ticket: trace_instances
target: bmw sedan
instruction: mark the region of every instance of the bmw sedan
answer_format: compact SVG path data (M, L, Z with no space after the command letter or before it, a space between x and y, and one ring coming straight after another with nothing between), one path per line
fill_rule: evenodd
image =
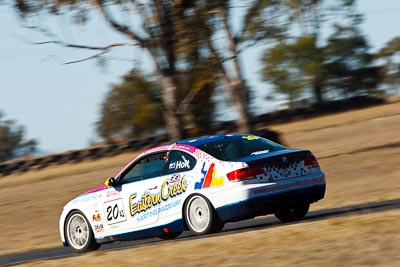
M262 215L273 214L284 223L302 219L307 213L311 203L316 202L324 197L326 184L324 175L315 156L308 150L291 149L258 136L242 134L222 134L195 138L152 148L138 155L113 177L108 178L103 186L91 190L75 198L65 205L60 218L59 227L62 243L80 252L98 249L101 244L118 240L127 240L151 237L174 238L187 230L199 235L221 231L226 223L252 218Z

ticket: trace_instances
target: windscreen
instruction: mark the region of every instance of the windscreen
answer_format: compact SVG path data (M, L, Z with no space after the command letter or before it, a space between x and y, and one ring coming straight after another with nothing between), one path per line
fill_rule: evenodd
M200 149L214 157L220 160L229 161L248 156L268 153L274 151L285 149L285 147L273 142L263 138L255 136L227 136L227 138L217 141L205 144L198 147Z

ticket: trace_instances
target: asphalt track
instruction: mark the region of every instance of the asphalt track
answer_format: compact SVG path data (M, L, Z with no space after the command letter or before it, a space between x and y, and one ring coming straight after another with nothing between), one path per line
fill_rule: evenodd
M356 205L320 210L309 212L307 216L301 221L295 223L300 223L304 221L311 221L324 220L330 218L358 214L364 214L381 212L400 208L400 199L394 199L392 200ZM60 247L55 247L53 248L45 249L9 255L0 256L0 266L13 266L24 263L42 260L48 260L72 257L79 255L68 248ZM214 235L216 236L249 231L266 228L278 227L284 224L275 219L274 216L266 216L259 218L234 223L230 223L225 226L222 232ZM169 241L164 241L157 238L152 238L148 239L123 242L117 242L103 245L100 250L116 250L136 247L147 244L162 242L171 242ZM178 242L191 239L199 239L203 237L199 236L195 236L189 232L186 232L173 241Z

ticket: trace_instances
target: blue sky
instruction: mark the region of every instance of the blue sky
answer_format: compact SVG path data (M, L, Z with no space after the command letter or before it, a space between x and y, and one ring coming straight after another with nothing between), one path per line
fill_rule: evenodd
M1 40L0 53L0 110L4 112L7 118L16 120L18 124L26 126L26 138L34 138L38 140L40 149L51 152L60 152L68 150L84 148L92 141L96 140L95 125L99 115L100 106L106 92L110 89L111 85L120 82L120 77L137 64L143 64L144 57L142 51L133 52L130 48L120 48L113 50L114 60L110 61L105 68L100 68L95 59L76 64L64 65L69 61L78 60L93 55L93 52L65 48L55 45L32 45L32 42L38 42L47 40L43 35L24 29L10 6L6 5L0 6L0 36ZM363 30L374 51L392 38L400 34L400 0L358 0L359 11L365 15ZM62 39L73 42L96 45L125 40L124 38L108 28L102 19L99 17L92 20L88 26L69 26L68 21L61 19L50 19L40 22L44 25L52 25L52 31L58 34ZM246 56L245 69L245 75L253 88L257 90L266 86L259 81L259 66L257 62L257 55Z

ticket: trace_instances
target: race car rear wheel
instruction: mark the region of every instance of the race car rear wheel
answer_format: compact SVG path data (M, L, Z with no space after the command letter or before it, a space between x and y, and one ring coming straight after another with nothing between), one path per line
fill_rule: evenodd
M273 214L281 221L284 222L291 222L299 220L306 216L308 212L310 205L309 203L296 203L298 204L294 204L281 207Z
M220 221L212 205L209 200L201 195L195 194L188 199L185 203L184 208L184 215L185 221L189 229L194 233L198 235L206 234L210 233L215 232L222 229L223 225ZM222 227L219 226L222 225Z
M67 218L65 226L65 231L66 239L69 245L77 252L83 252L96 250L101 246L96 243L93 232L89 223L85 216L79 211L73 211Z

